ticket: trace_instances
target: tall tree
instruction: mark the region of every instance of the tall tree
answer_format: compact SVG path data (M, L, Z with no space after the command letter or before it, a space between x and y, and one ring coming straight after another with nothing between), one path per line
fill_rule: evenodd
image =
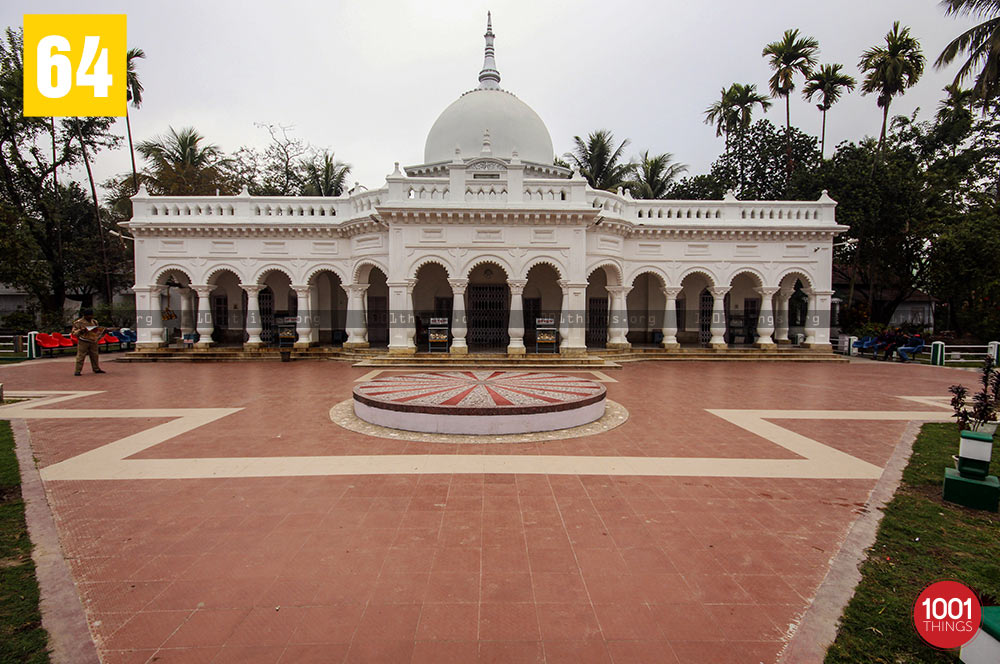
M849 92L855 89L857 82L855 78L843 72L841 64L826 64L810 72L803 90L803 97L808 101L812 101L814 97L819 96L819 103L817 107L822 113L821 146L821 157L825 157L825 134L827 111L838 101L845 91Z
M573 151L565 154L566 158L588 181L593 188L612 191L625 186L634 170L634 163L620 163L625 148L629 143L628 139L623 140L616 149L614 146L615 140L612 132L602 129L591 133L585 141L579 136L574 137L575 147Z
M57 191L48 183L58 168L67 171L81 162L83 145L91 155L103 149L116 148L119 140L111 131L113 118L65 119L57 124L48 118L25 117L23 113L23 31L8 29L0 40L0 257L0 282L16 285L32 294L38 301L47 320L56 320L61 317L71 284L78 282L81 263L69 261L77 247L86 244L90 250L85 255L87 273L103 275L103 265L94 259L98 254L97 241L103 234L93 232L93 218L84 193L74 185L61 182ZM55 157L48 145L54 133ZM115 262L113 277L120 272Z
M939 68L948 65L961 54L966 55L966 60L960 68L954 80L956 86L969 76L975 76L975 83L972 90L978 100L984 103L993 103L1000 94L1000 0L945 0L941 3L948 15L976 15L986 20L964 32L948 44L936 60L935 66Z
M687 165L674 163L672 153L665 153L651 156L648 151L645 151L636 165L634 177L628 184L629 189L634 197L640 199L662 199L668 196L672 186L679 175L687 171Z
M769 64L774 73L769 80L769 86L773 97L784 97L786 101L786 131L788 140L786 145L787 167L787 176L790 177L792 166L791 152L790 97L795 85L794 79L797 73L807 76L815 64L819 49L819 42L814 37L799 37L799 29L787 29L781 40L766 44L761 55L769 58Z
M735 122L735 127L737 135L737 151L740 157L738 162L739 166L740 190L745 186L745 154L744 145L746 135L752 124L754 110L758 106L765 112L772 106L767 96L758 92L755 84L743 84L735 83L730 87L732 102L736 113ZM790 154L790 150L786 150L786 154Z
M729 88L722 88L719 99L711 104L705 111L705 124L714 125L716 132L716 136L724 136L725 142L725 152L728 153L731 133L735 130L737 122L737 110L733 102L733 93L734 85Z
M126 123L132 170L133 191L138 191L138 178L128 108L128 104L139 110L141 105L144 88L139 78L136 66L136 60L145 58L144 50L137 48L132 48L127 50L126 59L127 66L126 75L126 96L127 100L126 111Z
M113 296L110 267L108 259L107 244L105 237L105 230L102 225L100 204L98 200L95 181L87 151L87 141L83 126L85 122L92 122L94 118L74 118L71 122L80 146L82 160L85 166L90 187L94 211L94 219L96 224L102 265L104 273L104 290L105 302L110 306L113 300Z
M334 153L326 151L313 155L311 159L304 161L302 165L304 174L301 189L301 195L318 196L339 196L345 191L352 165L334 159Z
M893 98L904 93L918 82L924 70L925 60L919 41L911 35L908 27L901 27L897 20L885 37L885 45L874 46L863 53L857 66L866 75L861 88L863 94L877 94L877 104L883 111L883 120L878 144L881 149L885 141L890 106Z
M228 181L223 172L227 161L218 145L204 144L205 138L193 128L186 128L176 131L171 127L166 135L138 143L136 150L150 163L144 173L144 178L153 193L164 195L212 195L219 189L228 189Z

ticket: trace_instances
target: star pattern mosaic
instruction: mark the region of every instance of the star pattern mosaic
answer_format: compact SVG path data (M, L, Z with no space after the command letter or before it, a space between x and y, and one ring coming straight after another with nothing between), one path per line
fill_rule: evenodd
M604 393L606 388L600 384L584 378L547 372L527 371L487 371L426 372L378 378L356 387L354 392L370 400L403 405L464 408L503 408L558 405L591 399Z

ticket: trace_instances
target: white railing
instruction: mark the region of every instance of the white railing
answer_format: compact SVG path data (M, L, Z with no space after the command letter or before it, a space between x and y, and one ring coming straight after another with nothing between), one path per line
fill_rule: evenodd
M508 190L505 182L468 182L465 188L465 201L477 203L496 202L506 202L508 198Z

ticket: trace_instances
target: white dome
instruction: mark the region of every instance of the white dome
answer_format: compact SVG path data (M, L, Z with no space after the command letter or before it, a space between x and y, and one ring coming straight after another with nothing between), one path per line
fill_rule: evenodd
M444 110L432 127L426 140L424 160L427 164L453 160L456 146L460 148L464 158L476 157L482 152L484 132L488 129L493 156L509 159L515 149L520 159L546 165L553 163L554 155L551 137L544 123L535 111L511 93L498 89L479 88L466 93Z

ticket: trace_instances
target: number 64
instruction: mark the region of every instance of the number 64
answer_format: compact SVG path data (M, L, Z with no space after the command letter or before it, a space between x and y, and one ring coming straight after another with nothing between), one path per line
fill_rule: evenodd
M68 94L72 86L72 66L68 57L61 53L71 51L69 40L59 35L49 35L40 39L37 48L37 85L41 94L48 98L62 98ZM113 82L113 78L108 72L108 48L103 48L96 60L100 36L86 36L81 61L76 73L76 85L93 87L95 97L108 97L108 90ZM52 84L52 72L55 68L55 85ZM93 74L88 72L93 66Z

